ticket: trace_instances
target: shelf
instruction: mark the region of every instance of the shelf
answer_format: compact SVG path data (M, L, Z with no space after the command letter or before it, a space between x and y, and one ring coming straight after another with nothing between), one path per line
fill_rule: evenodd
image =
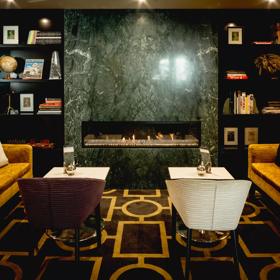
M4 44L6 45L1 44L0 47L0 49L33 49L31 50L38 49L53 49L63 47L63 44L51 44L43 45L37 44L32 45L22 44Z
M51 83L55 82L59 82L63 80L61 79L54 80L46 79L35 80L29 79L9 79L11 80L4 79L0 79L0 83L40 83L53 82Z
M54 118L57 117L61 118L64 115L62 114L38 114L40 115L36 114L18 114L16 115L0 115L0 118L4 118L8 119L7 118L11 119L24 118L39 118L50 117L50 116Z
M274 119L278 119L280 118L280 114L226 114L220 116L225 120L259 120Z

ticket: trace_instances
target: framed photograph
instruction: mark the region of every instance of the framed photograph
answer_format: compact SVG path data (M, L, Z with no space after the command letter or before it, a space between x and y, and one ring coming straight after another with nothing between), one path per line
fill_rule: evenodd
M242 43L242 28L240 27L228 27L228 44L236 44L241 45Z
M18 44L19 42L19 27L17 26L3 26L3 44Z
M22 79L42 79L43 73L44 59L26 59L24 68L23 75Z
M245 127L244 138L244 144L247 145L254 144L258 143L258 127Z
M236 127L225 127L224 130L224 145L238 145L238 128Z
M33 113L34 109L34 94L32 93L21 93L20 96L20 112L23 113Z

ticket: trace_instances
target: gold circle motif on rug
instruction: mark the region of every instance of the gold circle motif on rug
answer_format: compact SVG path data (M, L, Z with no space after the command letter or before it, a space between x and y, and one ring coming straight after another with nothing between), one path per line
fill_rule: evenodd
M260 214L260 210L257 206L252 203L248 202L246 202L246 203L243 210L242 215L242 217L245 217L250 218L258 216Z
M151 217L159 214L162 210L162 206L158 203L154 201L150 200L134 200L126 203L122 206L122 210L126 215L134 217L140 217L144 218L147 217Z
M168 272L157 266L149 264L143 264L137 263L139 264L133 264L126 266L122 267L116 271L114 272L110 278L110 280L125 279L131 279L136 278L134 279L138 279L141 274L141 278L152 279L159 279L172 280L172 278ZM149 277L148 277L144 275L149 275ZM150 277L153 275L153 278Z

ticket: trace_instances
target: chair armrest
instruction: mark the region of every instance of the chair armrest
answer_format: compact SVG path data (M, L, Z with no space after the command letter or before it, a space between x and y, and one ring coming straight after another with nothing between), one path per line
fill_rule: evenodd
M274 162L276 157L277 151L279 144L250 144L248 148L248 176L250 179L250 174L252 174L252 163L265 163Z
M24 163L22 162L30 163L32 167L32 146L27 144L2 144L4 151L10 163Z

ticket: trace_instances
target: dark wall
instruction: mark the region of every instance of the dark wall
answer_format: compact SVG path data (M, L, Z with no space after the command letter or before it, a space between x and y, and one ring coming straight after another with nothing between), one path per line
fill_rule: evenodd
M142 188L163 186L164 179L168 178L167 166L198 165L198 149L81 149L81 124L82 120L107 121L180 121L202 120L201 144L211 150L215 164L217 160L217 123L218 71L218 34L212 20L202 14L194 17L189 11L85 11L67 10L65 14L65 142L74 144L82 165L103 166L110 166L111 170L108 185L112 187L129 187Z

